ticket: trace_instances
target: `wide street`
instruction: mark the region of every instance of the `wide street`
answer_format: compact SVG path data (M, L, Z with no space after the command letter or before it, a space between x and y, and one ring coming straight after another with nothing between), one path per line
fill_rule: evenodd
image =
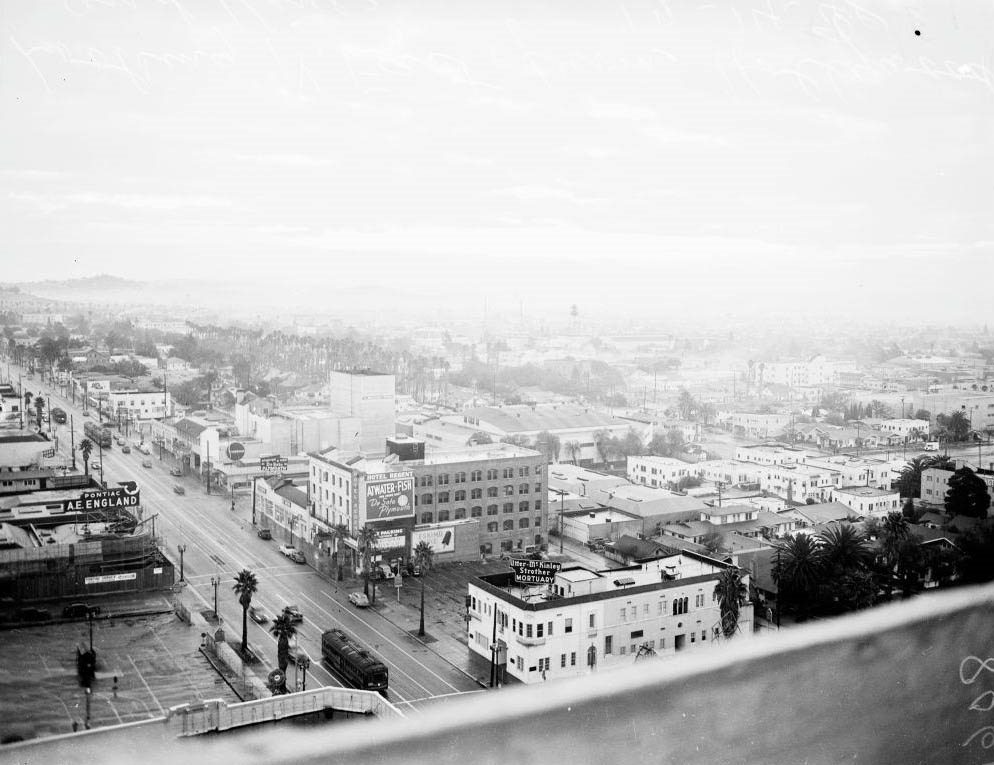
M138 481L144 520L155 517L155 533L162 548L179 569L178 545L186 545L183 559L184 579L205 610L213 610L215 594L212 578L220 579L216 592L218 610L229 639L240 637L243 612L232 589L234 575L243 568L253 571L259 580L259 589L252 603L263 606L270 615L279 613L285 605L298 604L305 618L298 628L298 643L312 659L306 687L343 684L320 663L320 636L323 631L338 626L379 655L390 670L389 699L403 709L415 709L428 700L482 690L475 680L372 610L357 610L348 603L347 592L326 581L306 565L293 564L278 552L278 542L258 539L251 524L250 501L243 498L233 513L229 494L207 495L203 486L192 477L176 478L169 475L170 463L160 460L155 448L149 457L132 448L131 454L123 454L117 445L102 452L104 479L109 485L123 481ZM23 388L51 396L51 404L73 414L77 447L83 437L83 411L59 394L57 389L24 375ZM265 626L249 621L248 641L269 670L276 666L276 640ZM69 457L69 425L51 425L59 437L61 452ZM175 494L174 486L184 486L185 495ZM288 671L289 683L295 679L293 666ZM100 460L99 451L95 449L90 460ZM151 460L152 468L141 467L144 460ZM82 469L82 457L77 451L77 465Z

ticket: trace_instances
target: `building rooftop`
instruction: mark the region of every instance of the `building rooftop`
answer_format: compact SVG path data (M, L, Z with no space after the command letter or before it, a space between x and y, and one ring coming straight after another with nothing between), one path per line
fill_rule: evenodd
M836 492L843 493L850 495L865 497L873 497L888 496L896 493L896 490L887 489L865 486L848 486L835 489Z
M461 416L468 426L475 420L488 424L506 433L525 432L553 431L584 428L594 428L627 425L627 421L596 410L575 405L562 404L537 406L515 405L500 407L478 407L465 410Z

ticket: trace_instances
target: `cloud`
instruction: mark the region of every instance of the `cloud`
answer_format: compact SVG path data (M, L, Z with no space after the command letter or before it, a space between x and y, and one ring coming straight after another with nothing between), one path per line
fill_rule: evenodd
M222 208L231 206L231 201L211 196L136 194L85 192L66 194L39 194L31 192L9 192L8 197L13 200L33 206L45 213L81 206L101 206L132 210L164 211L194 208Z
M601 103L594 103L588 107L588 114L595 119L639 122L656 121L658 117L657 112L651 108L621 103Z
M530 202L543 200L564 201L580 206L592 204L601 201L593 198L585 198L577 196L571 190L555 187L534 185L536 186L520 186L498 189L494 193L503 196L510 196L522 201Z
M295 167L325 167L338 165L338 161L330 158L304 154L287 153L285 154L238 154L234 156L235 160L272 166Z

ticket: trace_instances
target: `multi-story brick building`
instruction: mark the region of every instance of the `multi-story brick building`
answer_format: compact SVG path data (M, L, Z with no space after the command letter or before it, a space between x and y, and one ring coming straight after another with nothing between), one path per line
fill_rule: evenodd
M490 659L494 629L500 656L506 655L506 673L527 684L628 666L644 655L666 656L685 651L704 651L725 640L721 627L720 605L714 588L726 565L702 555L684 552L618 569L597 571L578 566L558 571L551 585L524 587L515 583L514 574L495 574L472 579L468 586L469 614L467 639L471 651ZM735 638L751 636L753 629L752 604L741 604ZM742 576L748 588L748 575Z

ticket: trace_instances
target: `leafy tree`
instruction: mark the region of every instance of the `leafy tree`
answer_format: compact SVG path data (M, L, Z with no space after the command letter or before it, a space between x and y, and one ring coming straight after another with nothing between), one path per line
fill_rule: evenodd
M725 638L731 638L737 630L741 604L747 600L748 594L746 586L742 580L741 571L736 567L729 567L721 571L713 593L719 602L719 609L721 617L721 629Z
M646 447L647 454L654 456L671 456L669 444L664 433L656 433L649 442Z
M362 559L364 582L364 592L369 598L370 594L369 580L372 556L373 556L378 538L378 533L375 528L367 525L359 529L357 540ZM375 602L375 586L374 584L372 601Z
M78 445L77 448L81 453L83 458L85 473L88 477L90 466L89 460L93 450L93 443L87 438L83 438Z
M924 511L916 507L912 498L908 497L906 500L902 508L902 513L909 523L913 524L916 523Z
M971 424L964 411L958 410L952 413L945 422L945 425L950 434L952 440L961 442L967 440Z
M923 409L919 409L914 412L912 419L917 419L931 421L931 415L930 411Z
M700 544L706 548L711 554L718 554L723 550L724 539L723 535L717 532L710 532L700 537Z
M621 440L619 444L619 451L623 457L636 456L644 454L645 446L642 440L632 427L629 430Z
M420 568L421 574L420 611L420 619L418 635L423 637L425 635L424 620L424 604L425 580L432 567L434 551L428 543L422 540L416 546L414 550L414 557L415 565Z
M46 404L45 398L39 395L35 397L34 402L37 428L41 431L44 411Z
M682 492L689 488L693 488L701 486L701 479L695 476L683 476L678 481L676 485L677 490Z
M685 420L690 419L693 414L699 405L686 388L681 388L679 394L677 404L677 408L681 418Z
M603 463L608 461L610 457L610 451L614 440L609 431L604 428L595 432L593 436L595 448Z
M548 463L552 463L558 461L561 445L560 440L558 436L547 431L541 431L535 438L535 448L546 456Z
M670 456L674 456L682 451L685 442L682 432L676 428L672 428L666 431L666 438Z
M902 593L902 597L907 598L923 589L923 580L928 568L928 560L918 540L912 536L908 536L901 541L896 549L895 572L895 580Z
M582 452L582 448L580 442L576 440L571 440L564 443L564 448L567 455L569 455L570 460L574 465L578 464L578 460L579 456Z
M945 507L947 512L952 515L961 515L983 519L987 517L991 501L986 483L969 468L965 466L955 471L948 481L948 489L945 496Z
M248 612L253 595L258 591L258 581L256 575L249 570L244 569L235 576L233 588L234 592L239 595L239 602L243 610L243 623L241 647L241 651L245 653L247 649L247 628Z
M519 434L512 434L502 438L500 442L510 444L521 447L529 447L531 444L530 440L527 436Z
M285 608L282 613L274 618L271 626L270 631L277 639L277 663L280 670L285 674L289 661L289 640L295 636L297 631L288 608Z

